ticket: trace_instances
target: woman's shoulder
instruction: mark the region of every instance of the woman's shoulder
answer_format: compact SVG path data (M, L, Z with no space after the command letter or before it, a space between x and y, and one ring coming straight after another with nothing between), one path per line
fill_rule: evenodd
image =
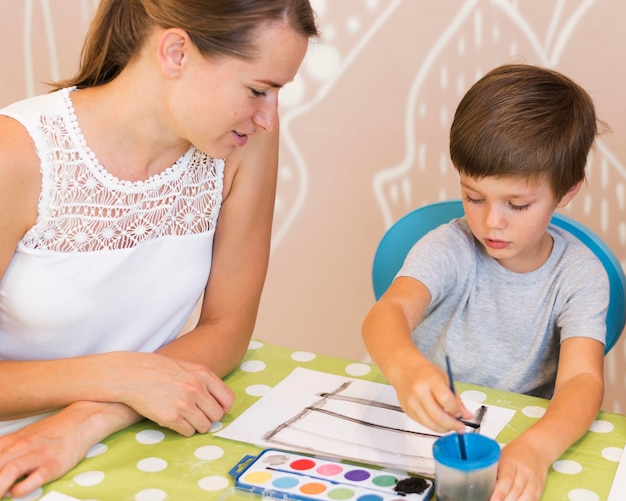
M23 124L12 117L0 115L0 175L4 176L9 173L13 177L19 178L24 174L26 174L25 169L30 165L38 166L39 164L35 146L31 137Z
M0 116L6 116L11 117L20 121L32 116L38 116L62 109L71 89L61 89L61 90L29 97L19 100L0 108Z
M41 185L40 165L36 149L31 137L20 123L8 117L0 116L0 224L5 230L4 238L5 242L12 242L16 244L28 227L32 226L36 218L37 208Z

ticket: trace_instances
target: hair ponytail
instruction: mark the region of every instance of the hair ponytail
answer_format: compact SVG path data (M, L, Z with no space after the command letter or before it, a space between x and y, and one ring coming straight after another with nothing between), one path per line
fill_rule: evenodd
M78 73L72 78L54 84L55 90L64 87L75 86L79 88L92 87L104 84L115 78L139 50L145 39L146 33L151 23L141 1L133 0L101 0L89 28L81 54L80 64Z

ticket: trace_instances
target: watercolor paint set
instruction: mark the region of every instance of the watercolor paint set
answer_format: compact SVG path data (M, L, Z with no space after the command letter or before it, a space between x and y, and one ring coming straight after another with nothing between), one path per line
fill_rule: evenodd
M274 449L266 449L256 456L245 456L230 470L229 474L235 478L235 488L261 495L265 498L273 498L285 500L292 499L302 501L427 501L433 496L433 484L431 480L418 477L411 477L406 474L389 470L379 470L301 454Z

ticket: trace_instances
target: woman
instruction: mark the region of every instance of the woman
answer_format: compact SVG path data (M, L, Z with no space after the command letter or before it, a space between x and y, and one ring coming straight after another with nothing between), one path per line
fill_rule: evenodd
M0 396L0 482L0 492L20 497L69 471L99 440L145 417L186 436L205 431L231 407L234 395L220 379L235 367L244 354L252 332L267 267L277 172L277 102L279 89L293 79L306 51L309 37L318 35L308 0L245 0L225 2L206 0L102 0L87 36L77 77L57 85L55 92L16 103L0 111L0 374L5 390ZM184 336L177 337L201 298L198 326Z

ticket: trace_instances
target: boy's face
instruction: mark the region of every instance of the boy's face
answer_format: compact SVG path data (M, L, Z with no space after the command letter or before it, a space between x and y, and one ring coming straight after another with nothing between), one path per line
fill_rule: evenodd
M552 248L552 238L547 234L546 229L556 208L565 205L571 198L564 197L561 202L557 201L548 182L544 180L530 180L518 178L502 178L488 177L477 179L461 174L460 179L464 210L469 226L475 237L482 245L488 254L509 270L520 273L528 272L537 269L547 260Z

